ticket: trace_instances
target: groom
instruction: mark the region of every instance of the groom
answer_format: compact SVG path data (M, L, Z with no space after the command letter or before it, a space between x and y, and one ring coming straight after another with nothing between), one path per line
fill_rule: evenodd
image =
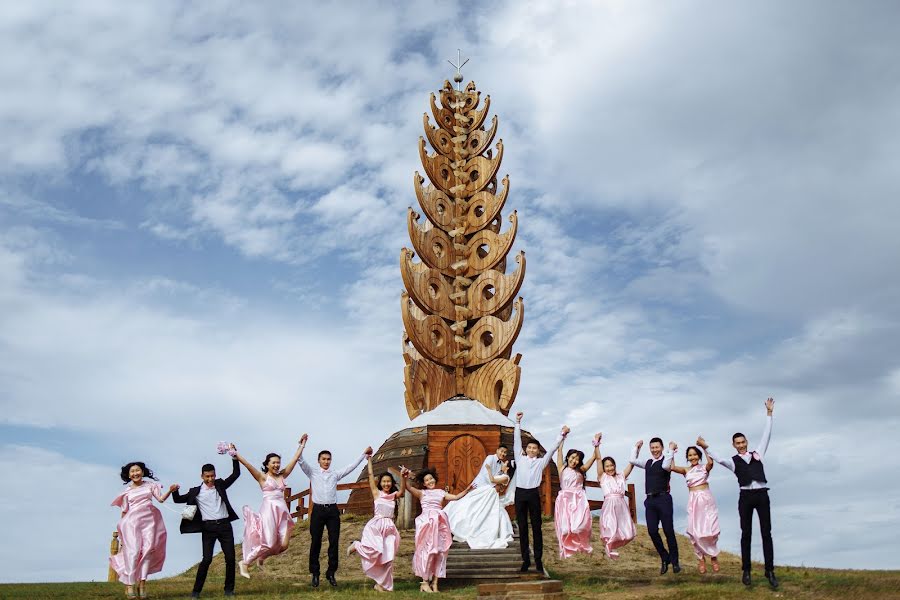
M540 486L544 470L550 462L552 455L559 447L570 430L564 425L552 448L548 450L543 457L539 457L540 447L535 440L529 440L523 453L520 426L524 412L517 412L514 433L514 457L517 467L516 475L515 510L519 532L522 561L521 571L526 572L530 568L528 522L530 518L534 541L533 550L536 569L540 574L544 572L542 561L543 544L541 522Z
M493 485L487 474L486 469L490 469L490 473L492 477L497 477L501 472L501 465L506 461L508 454L508 446L501 444L497 449L495 453L486 457L482 464L481 468L472 483L471 487L476 488L480 485Z
M172 495L174 502L198 507L192 520L182 519L180 526L181 534L202 533L202 560L199 564L191 597L199 599L212 560L215 543L219 542L225 561L225 573L224 596L233 596L235 583L235 550L234 537L231 522L239 519L228 499L227 490L240 475L239 462L234 457L232 474L224 480L216 477L215 465L206 464L201 467L201 484L190 489L186 495L181 495L177 488Z
M671 468L675 452L671 448L664 452L662 439L654 436L649 443L651 457L645 461L638 459L643 440L639 440L635 445L630 463L634 466L645 470L645 487L646 497L644 503L648 533L661 559L660 575L665 574L670 564L674 573L680 573L679 556L673 521L673 505L670 489ZM659 533L660 522L666 536L667 550Z
M774 555L771 531L771 518L768 485L763 463L765 455L770 439L773 420L774 398L768 398L765 402L767 413L767 419L759 445L755 451L748 452L748 442L746 436L740 432L733 434L733 446L738 453L729 458L717 458L702 437L698 438L697 445L706 450L710 458L736 474L740 488L738 508L742 535L741 539L742 581L748 587L751 583L751 551L753 511L756 511L759 519L765 565L765 576L773 590L779 586L774 573Z

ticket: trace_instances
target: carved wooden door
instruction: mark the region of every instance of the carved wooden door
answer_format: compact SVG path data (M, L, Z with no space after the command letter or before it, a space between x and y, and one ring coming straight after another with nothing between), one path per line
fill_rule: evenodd
M477 437L470 435L463 435L452 440L447 449L448 481L449 493L458 493L467 487L477 475L486 456L486 451L483 443Z

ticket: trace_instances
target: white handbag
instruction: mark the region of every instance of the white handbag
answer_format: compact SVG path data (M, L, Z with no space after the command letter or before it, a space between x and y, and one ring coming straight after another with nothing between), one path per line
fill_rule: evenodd
M195 517L197 510L197 505L187 505L181 512L181 518L187 520L191 520Z

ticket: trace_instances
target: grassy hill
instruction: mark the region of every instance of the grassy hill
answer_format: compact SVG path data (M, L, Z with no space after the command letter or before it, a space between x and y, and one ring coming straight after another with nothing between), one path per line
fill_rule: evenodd
M597 542L594 556L580 556L563 561L558 558L552 522L544 522L545 565L552 577L565 580L565 590L570 598L667 599L769 598L900 599L900 571L861 571L779 567L778 574L782 584L778 591L770 590L762 575L761 565L754 566L754 586L748 590L740 582L740 557L726 553L720 555L721 573L699 576L687 538L679 538L684 570L681 574L658 575L659 561L644 527L640 525L637 539L621 550L621 559L612 561L604 557ZM288 552L267 562L264 574L252 568L252 580L237 577L237 597L258 599L297 598L321 593L333 598L363 595L373 597L377 595L362 574L358 557L347 558L344 553L346 546L359 536L366 518L345 515L341 538L341 562L337 577L340 585L335 591L323 580L319 591L309 587L308 560L309 535L306 521L297 525ZM72 584L22 584L0 585L0 599L29 599L60 598L65 599L122 598L124 586L110 583L76 583ZM411 566L414 534L404 531L400 554L395 563L395 597L421 597ZM196 567L175 577L150 581L148 588L152 598L184 598L189 596ZM224 564L221 555L216 555L202 597L209 598L223 597ZM474 587L444 585L444 596L473 598Z

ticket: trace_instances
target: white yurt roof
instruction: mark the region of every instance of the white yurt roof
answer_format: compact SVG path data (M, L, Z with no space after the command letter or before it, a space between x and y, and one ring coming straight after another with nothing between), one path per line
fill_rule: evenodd
M417 427L432 425L460 425L464 424L481 425L498 425L508 427L512 427L515 423L500 412L486 407L479 402L466 398L450 399L442 403L432 410L421 414L412 420L410 426Z

